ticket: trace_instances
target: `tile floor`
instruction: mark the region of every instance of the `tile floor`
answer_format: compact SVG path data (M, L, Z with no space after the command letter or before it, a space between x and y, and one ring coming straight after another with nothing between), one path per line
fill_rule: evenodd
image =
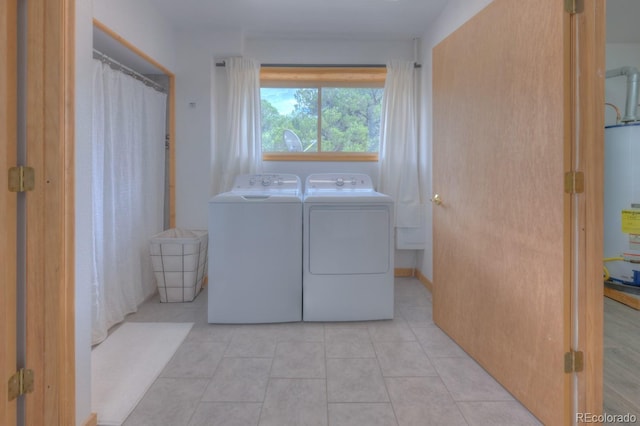
M160 304L157 297L143 304L127 321L195 322L194 327L165 369L126 421L125 426L232 426L278 426L299 425L362 426L493 425L523 426L540 424L533 416L437 327L431 321L431 295L415 278L400 278L395 281L395 320L346 323L301 323L253 325L215 325L207 323L206 289L191 303Z

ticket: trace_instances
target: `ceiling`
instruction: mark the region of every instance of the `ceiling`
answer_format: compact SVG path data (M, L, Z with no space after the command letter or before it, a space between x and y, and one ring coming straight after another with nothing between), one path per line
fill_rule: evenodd
M431 23L436 20L447 4L447 0L180 0L149 0L164 17L178 30L197 29L214 29L220 31L241 31L248 37L273 37L294 35L298 37L332 37L404 39L422 36ZM606 5L607 11L607 41L615 43L640 43L640 0L608 0Z
M357 37L395 39L420 37L432 21L437 18L447 3L447 0L180 0L150 0L156 7L158 12L172 22L176 29L214 29L220 31L241 31L248 37L281 36L294 35L298 37Z
M191 30L214 29L218 31L241 31L248 37L287 37L385 39L409 39L421 36L446 6L447 0L179 0L148 0L156 6L157 12L166 17L176 30ZM607 0L607 43L640 43L640 0ZM123 52L123 47L106 34L94 28L94 47L126 65L146 74L156 74L161 72L131 52Z

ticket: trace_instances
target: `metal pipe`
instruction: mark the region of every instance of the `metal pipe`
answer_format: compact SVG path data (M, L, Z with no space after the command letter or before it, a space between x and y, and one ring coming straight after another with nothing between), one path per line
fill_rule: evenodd
M606 71L606 78L610 78L625 75L627 78L627 89L625 113L621 121L626 123L627 122L637 121L638 94L638 90L640 83L640 73L637 68L628 66L626 66Z
M615 105L611 103L607 102L605 102L605 106L609 106L613 108L615 110L616 116L616 124L619 124L621 120L621 114L619 108Z
M94 58L102 61L114 67L128 75L142 82L146 85L151 87L160 92L166 93L167 89L160 84L149 78L124 65L112 58L94 48L93 51Z
M261 64L261 67L288 67L311 68L377 68L386 68L386 64L297 64L275 63L267 64ZM225 67L226 65L225 61L224 61L214 63L216 67ZM414 67L417 68L421 68L421 64L415 62Z

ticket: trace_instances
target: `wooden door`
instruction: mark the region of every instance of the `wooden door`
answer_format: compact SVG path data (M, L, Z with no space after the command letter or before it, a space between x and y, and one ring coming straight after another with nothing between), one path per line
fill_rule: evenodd
M2 347L0 351L0 378L2 378L0 389L0 425L16 425L17 405L15 400L9 402L8 397L7 381L16 370L16 283L17 215L17 194L8 191L8 179L7 170L16 164L17 156L17 0L3 0L0 4L0 62L0 237L1 244L0 251L0 329L0 340Z
M576 197L583 195L565 192L565 174L573 170L579 138L573 138L576 121L574 48L583 49L571 35L576 19L564 9L563 1L515 2L511 0L495 0L433 49L433 189L442 202L433 208L434 262L434 321L546 425L572 424L573 376L564 372L564 356L576 345L571 328L579 318L571 313L577 306L571 284L577 284L574 265L584 265L584 249L577 250L575 227L586 205ZM599 223L595 223L589 244L596 246ZM601 375L596 364L589 360L591 378ZM597 173L587 170L588 182L597 182ZM597 78L594 71L587 78Z

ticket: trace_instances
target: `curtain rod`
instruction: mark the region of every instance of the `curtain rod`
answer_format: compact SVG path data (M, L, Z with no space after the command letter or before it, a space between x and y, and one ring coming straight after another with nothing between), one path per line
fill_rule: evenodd
M120 71L142 82L146 85L154 89L163 93L167 93L167 89L162 85L119 62L105 54L94 48L93 51L93 55L95 59L99 59L103 62L107 63L111 66L116 67Z
M386 68L386 64L288 64L268 63L266 64L261 64L261 67L288 67L311 68L323 68L321 67L330 68L334 67L337 68ZM225 67L226 63L224 61L220 62L216 62L215 65L217 67ZM413 63L415 68L421 68L421 64L417 63Z

